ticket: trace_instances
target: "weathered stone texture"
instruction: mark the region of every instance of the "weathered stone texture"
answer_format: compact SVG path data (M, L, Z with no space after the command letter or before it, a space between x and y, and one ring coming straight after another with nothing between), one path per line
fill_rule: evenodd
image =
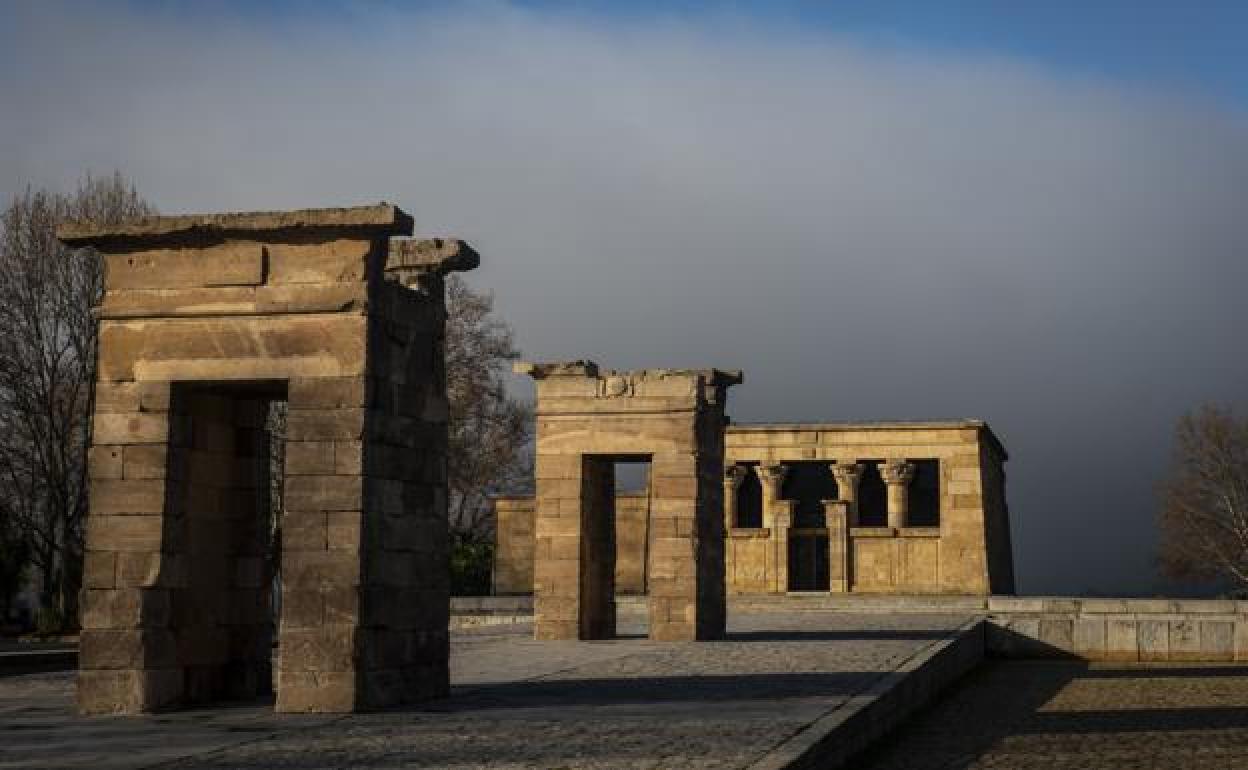
M105 254L106 290L100 305L100 367L90 471L92 482L87 537L79 706L85 713L133 713L265 691L276 681L278 711L347 711L442 695L447 691L446 419L443 274L477 264L469 246L415 248L389 236L410 233L412 219L391 205L358 208L151 218L109 231L67 225L58 235L70 245L96 247ZM276 675L270 672L272 629L269 551L270 449L263 426L269 403L283 399L289 403L281 548L282 600Z

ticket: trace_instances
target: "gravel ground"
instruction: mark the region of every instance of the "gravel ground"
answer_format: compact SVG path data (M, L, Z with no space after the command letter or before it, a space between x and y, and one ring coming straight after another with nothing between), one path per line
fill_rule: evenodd
M924 770L930 768L1008 768L1018 770L1145 768L1223 769L1248 768L1248 667L1201 664L1132 666L1050 662L990 661L973 673L931 708L904 726L860 762L862 770Z

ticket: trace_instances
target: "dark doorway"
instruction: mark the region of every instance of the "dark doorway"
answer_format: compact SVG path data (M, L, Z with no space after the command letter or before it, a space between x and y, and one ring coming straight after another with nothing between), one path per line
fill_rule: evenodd
M862 460L863 471L859 481L857 501L858 516L857 527L883 527L887 525L887 490L878 468L879 460Z
M761 528L763 524L762 486L755 465L746 465L746 474L737 490L736 520L734 524L739 528Z
M175 383L171 391L171 424L166 471L166 542L179 544L186 560L183 584L172 592L170 627L177 646L185 700L190 703L251 697L272 692L272 653L275 635L274 582L277 565L275 508L281 501L275 494L275 455L270 419L272 406L286 400L285 382L253 382L221 384Z
M940 464L938 460L928 459L911 461L915 467L914 477L910 483L906 527L940 527Z
M823 501L838 498L838 488L828 462L789 462L781 493L783 498L794 502L793 527L789 531L788 591L829 591L829 569L828 536Z
M805 530L790 530L788 545L789 554L788 573L788 591L828 591L830 586L829 575L829 538L825 529L807 529Z

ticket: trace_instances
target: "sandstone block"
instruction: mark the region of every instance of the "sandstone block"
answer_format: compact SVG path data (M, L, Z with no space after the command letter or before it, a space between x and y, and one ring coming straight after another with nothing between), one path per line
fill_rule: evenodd
M355 377L317 377L292 379L288 385L288 397L293 408L322 410L363 408L368 405L368 379L362 376Z
M89 550L84 554L83 577L83 587L89 589L113 589L116 584L116 568L117 556L114 552Z
M176 663L176 644L171 632L165 628L136 629L138 630L85 629L80 636L79 655L80 667L84 669L149 669L172 668Z
M366 320L362 315L308 315L259 318L189 318L150 320L111 320L101 322L99 376L102 381L156 380L163 381L269 380L313 376L356 376L364 373Z
M280 670L277 675L277 698L275 710L280 713L340 713L353 711L356 707L356 674L352 672L316 671L296 671Z
M365 413L364 409L333 409L325 410L292 408L288 416L287 431L287 441L351 441L361 439L364 431Z
M118 445L164 443L169 437L169 422L166 414L158 413L122 413L98 413L94 416L93 427L93 441L98 445Z
M281 645L280 670L284 673L296 671L329 672L334 671L353 671L357 652L356 638L357 630L353 625L324 625L315 629L283 629Z
M327 514L322 511L301 511L287 510L282 517L282 544L284 551L324 551L328 546Z
M81 621L83 629L100 630L131 630L143 628L159 628L167 625L171 616L170 610L169 591L162 589L127 588L123 589L88 589L83 590L82 599Z
M158 670L80 670L77 683L77 702L79 712L85 715L132 714L156 711L173 706L181 700L183 675L180 669Z
M124 478L131 480L151 480L164 479L167 475L168 449L166 444L132 444L124 447Z
M306 475L335 475L335 442L325 441L287 441L286 446L285 471L287 476Z
M162 249L105 255L107 290L179 288L188 287L257 285L264 281L264 257L262 244L251 242L234 242L208 248Z
M96 384L95 397L95 413L130 413L140 411L140 393L138 384L131 382L100 382Z
M166 553L139 551L118 553L116 557L117 561L117 588L146 587L177 588L185 586L185 558Z
M363 487L363 477L353 476L325 475L327 476L292 476L287 478L285 486L286 504L291 510L358 511L364 507Z
M325 551L284 551L283 556L283 584L297 589L310 590L326 590L337 587L348 587L361 585L361 567L359 557L354 553L344 550L327 550Z
M324 617L324 622L330 624L359 624L363 619L361 611L361 589L353 586L334 586L322 590L321 595L323 599ZM392 596L389 601L394 601Z
M165 486L162 480L132 480L101 479L91 481L90 502L92 515L125 514L159 514L164 510L165 496Z
M87 517L87 543L91 549L103 551L136 552L157 552L161 550L163 539L163 517L159 515L105 515L93 513Z
M327 514L327 547L331 549L346 549L357 550L361 547L363 530L363 515L358 511L335 511ZM399 547L396 543L389 547Z
M123 448L119 446L92 446L88 454L88 471L91 479L121 479L123 475Z
M334 468L331 473L343 475L360 475L363 471L363 441L337 441L334 445ZM418 458L410 458L414 461Z
M364 282L367 277L368 258L375 248L371 240L339 239L312 243L274 243L266 245L269 261L269 282L274 285L289 284L317 284L343 282Z

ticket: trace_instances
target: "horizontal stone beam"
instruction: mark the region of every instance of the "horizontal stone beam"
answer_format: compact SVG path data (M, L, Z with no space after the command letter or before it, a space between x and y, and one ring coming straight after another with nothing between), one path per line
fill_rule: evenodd
M198 246L220 241L230 237L257 241L300 234L340 234L345 237L374 237L412 234L413 218L395 206L384 202L373 205L344 208L334 208L144 217L122 225L100 225L91 223L71 222L57 228L57 238L73 247L93 246L103 251L121 251L150 248L167 244Z

